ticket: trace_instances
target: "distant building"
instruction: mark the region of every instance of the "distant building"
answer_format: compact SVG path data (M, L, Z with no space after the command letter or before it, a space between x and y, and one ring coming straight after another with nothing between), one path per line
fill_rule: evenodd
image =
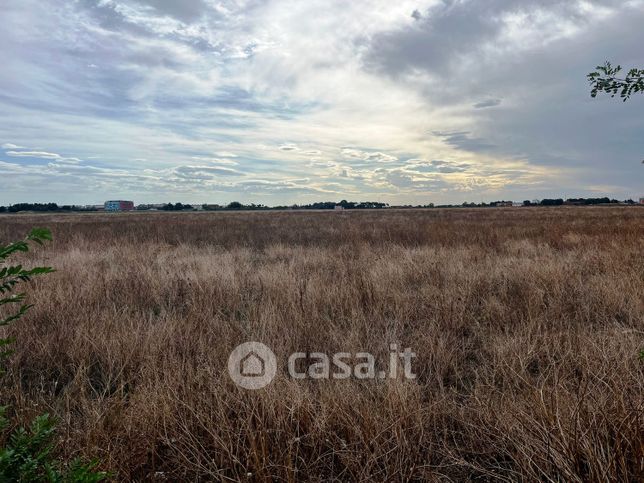
M511 201L498 201L500 202L496 202L495 206L500 207L511 207L513 206L513 202Z
M336 205L334 208L335 211L343 211L345 208L344 207L340 205Z
M639 204L643 204L644 206L644 198L640 198L639 200Z
M136 210L141 211L153 211L157 210L162 209L164 205L162 204L140 204L136 206Z
M123 211L130 211L134 210L134 205L133 201L114 200L104 202L104 207L105 211L110 211L114 212Z

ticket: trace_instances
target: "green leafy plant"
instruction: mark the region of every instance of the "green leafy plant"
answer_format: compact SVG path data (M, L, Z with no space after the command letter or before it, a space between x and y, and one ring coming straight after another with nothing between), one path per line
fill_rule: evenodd
M8 438L7 443L0 451L0 482L19 482L86 483L104 481L108 475L104 472L94 471L97 465L96 461L87 464L77 459L65 464L53 457L55 424L52 418L47 414L43 414L34 419L29 428L20 427L13 431ZM2 407L0 411L0 430L4 431L8 426L8 421L5 416L6 408Z
M29 282L35 276L46 274L55 271L50 267L38 267L27 270L20 265L6 265L6 260L13 254L20 252L27 252L29 248L29 243L33 242L42 245L44 241L53 239L48 229L33 229L25 239L5 245L0 245L0 307L7 306L11 304L19 304L18 310L14 313L7 316L0 316L0 327L4 327L22 317L32 306L24 303L26 295L25 293L11 293L19 283ZM10 338L0 337L0 360L4 360L12 352L6 347L14 341Z
M630 70L624 78L617 77L623 68L619 65L615 67L609 62L607 62L602 66L597 66L595 71L587 75L587 77L592 87L591 91L591 95L594 99L600 92L604 92L614 97L618 94L625 101L629 99L634 93L644 93L644 69L641 70L636 68Z
M36 417L28 428L19 427L10 432L6 406L0 406L0 435L4 443L0 448L0 482L41 482L64 483L98 482L107 479L107 473L95 471L98 462L84 463L77 459L70 462L65 462L55 459L52 453L55 446L55 422L47 413ZM53 272L52 267L38 267L26 269L19 264L15 265L7 264L7 260L10 256L19 252L27 252L31 242L42 245L44 241L52 239L50 231L46 229L33 229L24 240L0 246L0 307L18 305L18 309L7 316L0 316L0 327L5 327L21 318L32 306L25 303L26 293L12 293L17 285L30 281L33 277ZM0 360L4 361L12 352L6 348L14 342L12 338L0 337Z

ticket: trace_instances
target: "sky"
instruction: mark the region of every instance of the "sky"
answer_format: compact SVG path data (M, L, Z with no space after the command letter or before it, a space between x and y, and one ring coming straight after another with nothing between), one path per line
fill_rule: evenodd
M591 100L586 74L607 60L629 67L644 68L644 0L74 0L1 0L0 19L0 204L53 201L62 204L96 204L108 199L132 199L138 204L167 202L288 204L330 200L379 201L395 204L451 203L608 195L621 199L644 196L644 95L624 103L606 96Z

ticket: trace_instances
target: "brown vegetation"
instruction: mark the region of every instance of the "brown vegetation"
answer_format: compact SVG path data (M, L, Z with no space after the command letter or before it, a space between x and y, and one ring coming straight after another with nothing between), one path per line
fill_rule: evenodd
M32 284L29 301L36 307L11 330L18 340L2 390L2 401L11 404L17 422L47 410L59 418L60 453L98 458L122 480L409 481L413 480L638 481L644 468L644 362L637 357L644 344L644 209L603 207L401 211L52 215L0 216L0 242L18 238L34 225L52 228L55 243L29 254L29 262L51 264L59 271ZM303 381L290 379L282 363L272 384L261 391L237 389L225 370L228 354L238 343L250 340L264 341L283 362L292 351L350 352L369 351L386 361L390 341L413 348L418 355L413 366L417 379Z

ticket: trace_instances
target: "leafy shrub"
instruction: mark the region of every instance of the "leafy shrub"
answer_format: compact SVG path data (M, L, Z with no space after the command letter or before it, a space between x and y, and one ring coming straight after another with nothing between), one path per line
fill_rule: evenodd
M46 413L34 419L29 428L19 427L9 432L9 421L6 416L7 406L0 406L0 434L4 443L0 449L0 482L97 482L105 480L108 475L104 472L95 472L96 462L86 464L77 459L67 463L55 459L52 454L54 448L55 428L54 420ZM28 270L19 265L6 265L6 261L12 254L29 251L29 242L41 244L46 240L51 240L51 233L45 229L33 229L24 240L0 246L0 307L18 304L19 308L12 314L0 317L0 327L5 327L22 317L32 305L24 304L26 293L10 293L21 283L29 282L33 277L53 272L52 267L36 267ZM4 361L11 352L6 348L14 341L10 338L0 337L0 360Z
M37 481L57 483L70 482L86 483L104 481L107 477L107 473L95 471L96 461L86 464L76 458L69 463L65 463L55 459L51 453L54 448L55 424L52 418L47 414L43 414L34 419L29 428L20 427L14 430L7 439L7 443L0 450L0 482L32 482ZM9 422L5 416L6 407L1 407L0 412L0 431L6 431Z
M0 298L0 307L11 304L20 304L19 309L14 313L8 316L0 318L0 327L6 326L23 316L31 306L23 303L27 294L22 293L7 295L14 290L15 286L21 283L28 282L35 276L53 272L52 267L38 267L30 269L25 269L19 264L17 265L11 265L0 267ZM12 243L5 246L0 245L0 266L5 265L8 258L13 254L17 252L27 252L29 249L29 242L33 242L41 244L46 240L51 240L51 233L45 229L33 229L24 240ZM0 347L4 348L13 341L8 338L0 338ZM5 349L0 352L0 360L4 360L11 352Z

